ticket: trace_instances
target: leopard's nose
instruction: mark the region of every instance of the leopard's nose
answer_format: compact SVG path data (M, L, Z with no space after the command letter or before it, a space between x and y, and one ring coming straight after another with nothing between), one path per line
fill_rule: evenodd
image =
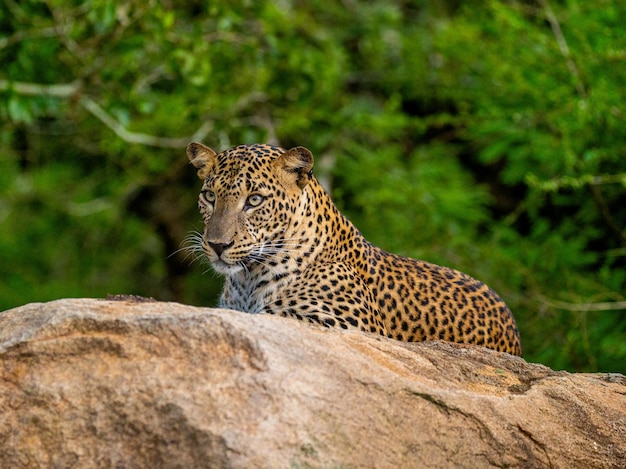
M225 250L229 248L234 245L234 240L229 243L217 243L207 242L208 245L214 250L216 254L217 254L219 258Z

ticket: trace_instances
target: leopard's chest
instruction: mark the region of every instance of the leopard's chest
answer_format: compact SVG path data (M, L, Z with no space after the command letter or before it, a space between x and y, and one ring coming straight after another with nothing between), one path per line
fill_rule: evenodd
M284 289L292 280L294 274L277 276L273 275L256 278L251 278L244 276L228 278L226 282L220 298L220 306L222 307L254 314L261 313L277 299L281 297L281 293Z

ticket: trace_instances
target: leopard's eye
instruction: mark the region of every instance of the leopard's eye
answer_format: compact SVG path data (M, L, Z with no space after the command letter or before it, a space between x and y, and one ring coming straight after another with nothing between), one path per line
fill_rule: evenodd
M246 208L249 208L258 206L263 202L265 198L262 195L258 194L254 194L249 196L246 202Z
M209 203L212 204L215 202L216 198L216 196L214 192L209 190L205 190L201 193L204 200Z

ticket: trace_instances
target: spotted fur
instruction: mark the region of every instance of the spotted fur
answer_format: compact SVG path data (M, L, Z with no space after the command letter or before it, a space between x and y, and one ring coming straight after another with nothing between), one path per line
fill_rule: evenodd
M480 345L517 355L521 354L520 337L512 314L501 298L486 285L456 270L388 253L368 242L348 219L340 213L312 173L313 157L307 148L297 147L287 151L268 145L239 146L218 154L200 143L191 143L186 150L203 183L198 206L206 225L200 246L214 269L227 277L219 306L251 313L268 313L310 321L331 327L354 328L409 342L436 339Z

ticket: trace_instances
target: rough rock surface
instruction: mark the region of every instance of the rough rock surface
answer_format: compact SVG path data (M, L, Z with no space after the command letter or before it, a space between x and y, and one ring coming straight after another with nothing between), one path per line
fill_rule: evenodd
M361 333L318 328L291 319L131 299L124 301L76 299L26 305L0 314L0 468L43 467L113 467L117 468L162 467L255 467L375 467L379 468L442 467L622 468L626 466L626 379L620 374L585 375L557 372L515 357L485 349L436 342L407 344Z

